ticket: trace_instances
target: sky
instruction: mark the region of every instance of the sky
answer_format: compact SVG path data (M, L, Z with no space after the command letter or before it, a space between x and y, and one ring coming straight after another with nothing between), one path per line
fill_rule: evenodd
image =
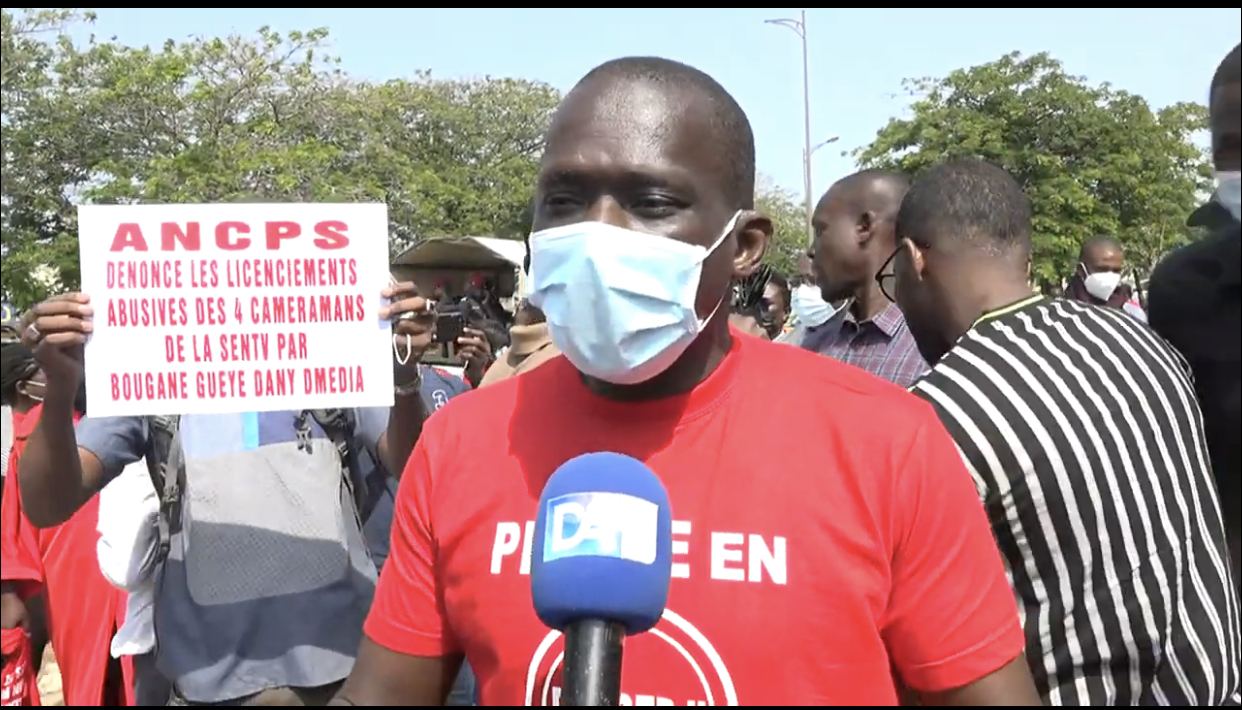
M350 75L367 80L406 78L425 68L441 79L489 75L541 80L565 91L599 62L627 55L656 55L682 61L709 73L731 92L749 116L756 137L758 170L798 195L802 194L803 107L801 42L794 31L764 23L765 19L797 18L800 8L639 9L635 8L449 8L396 9L333 8L141 9L100 9L93 33L132 45L160 45L167 39L252 33L264 25L278 31L328 28L333 49ZM900 86L903 78L942 76L955 69L990 62L1011 51L1052 53L1071 73L1142 95L1156 107L1183 101L1205 102L1211 74L1242 33L1242 10L1189 8L818 8L807 11L812 143L838 136L839 140L813 154L814 195L853 170L853 160L841 152L867 145L889 118L904 114L910 101Z

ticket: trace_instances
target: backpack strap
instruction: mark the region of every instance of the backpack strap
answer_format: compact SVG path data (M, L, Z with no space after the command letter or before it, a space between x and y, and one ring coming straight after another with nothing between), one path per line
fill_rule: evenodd
M172 535L180 530L184 469L184 459L179 440L180 417L176 415L148 417L149 443L147 458L148 469L160 504L157 526L158 536L155 563L162 563L170 552Z
M365 519L365 509L368 503L365 488L356 486L352 473L357 466L354 436L356 422L352 410L336 408L305 410L315 420L338 451L342 468L342 477L355 504L355 513Z

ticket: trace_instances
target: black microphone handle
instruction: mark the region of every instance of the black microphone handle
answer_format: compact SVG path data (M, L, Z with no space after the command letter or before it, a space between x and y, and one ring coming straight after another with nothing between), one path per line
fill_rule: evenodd
M563 692L559 703L563 706L619 706L620 697L623 644L626 635L624 625L597 619L587 619L573 622L565 629L564 638Z

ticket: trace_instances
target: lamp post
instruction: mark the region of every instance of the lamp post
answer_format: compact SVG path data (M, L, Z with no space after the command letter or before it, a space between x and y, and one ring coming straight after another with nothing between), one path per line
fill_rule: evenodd
M809 153L804 150L803 154L804 166L804 173L806 184L810 187L812 173L811 160L815 152L822 148L839 140L839 136L833 136L811 147ZM812 202L809 198L807 201L807 218L809 227L808 240L807 244L808 249L813 242L813 226L811 223L813 212Z
M792 30L800 37L802 46L804 117L804 181L807 238L809 246L814 234L812 223L812 189L810 157L814 150L811 144L810 110L809 89L809 63L807 37L806 12L802 10L798 19L774 19L764 21L769 24L778 25Z

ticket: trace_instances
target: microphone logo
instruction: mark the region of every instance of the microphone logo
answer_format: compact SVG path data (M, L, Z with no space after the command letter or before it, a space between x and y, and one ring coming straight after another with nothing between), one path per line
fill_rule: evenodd
M591 556L617 558L647 565L653 564L657 556L658 518L659 506L648 500L616 492L569 493L547 501L543 556L543 563L578 556Z

